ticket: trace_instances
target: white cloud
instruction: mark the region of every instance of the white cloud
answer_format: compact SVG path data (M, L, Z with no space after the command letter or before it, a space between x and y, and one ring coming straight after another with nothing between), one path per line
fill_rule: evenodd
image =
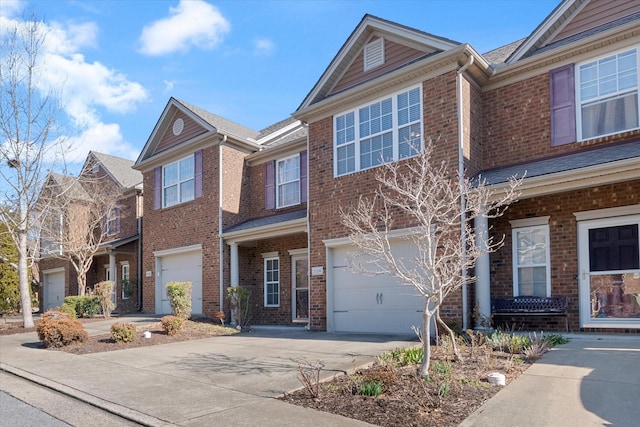
M254 53L261 55L268 55L273 52L275 48L275 44L271 40L262 38L255 41L254 46Z
M163 82L165 86L164 92L167 93L171 92L173 89L175 85L175 82L173 81L164 80Z
M88 63L80 50L97 46L98 27L92 22L67 25L54 22L49 25L45 44L40 52L40 61L37 71L36 86L44 94L53 96L66 116L60 124L61 135L51 136L71 145L72 149L65 153L69 162L83 161L90 149L127 158L135 158L138 152L122 137L119 124L105 123L104 116L110 113L121 114L130 113L136 109L139 104L149 100L149 93L141 84L129 80L127 76L96 61ZM25 25L20 21L11 21L0 18L1 23L7 24L8 28Z
M146 55L159 56L177 52L186 52L192 47L208 50L217 47L222 41L225 34L229 32L231 28L230 24L215 7L201 0L181 0L177 7L168 9L170 16L144 27L140 38L141 46L140 52Z
M24 3L19 0L2 0L0 3L0 17L10 18L22 12ZM0 23L2 23L2 20L0 20Z

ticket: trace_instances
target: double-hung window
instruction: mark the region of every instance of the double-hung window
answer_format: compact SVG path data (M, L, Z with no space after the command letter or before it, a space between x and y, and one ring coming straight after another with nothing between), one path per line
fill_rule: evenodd
M527 219L511 221L512 227L513 263L513 284L515 296L550 296L550 262L548 217L540 217Z
M579 140L583 140L625 131L640 128L640 114L638 90L639 86L638 71L638 49L631 49L578 65L576 72L576 86L578 97L577 107Z
M119 226L120 208L113 208L108 211L106 221L106 235L111 236L117 234L119 231Z
M194 156L192 155L172 163L164 166L162 175L163 207L168 207L195 199L195 165Z
M276 185L277 187L277 207L280 208L300 204L300 158L299 154L294 156L277 161Z
M277 255L273 254L263 254L264 258L264 305L267 307L275 307L279 306L279 276L280 278L279 269L279 259Z
M131 294L131 289L129 288L130 284L129 285L130 273L130 267L128 262L126 262L121 264L121 277L122 295L122 299L128 299Z
M422 149L422 95L420 87L416 87L338 115L334 119L334 175L339 176L374 167L387 162L395 161L417 155Z

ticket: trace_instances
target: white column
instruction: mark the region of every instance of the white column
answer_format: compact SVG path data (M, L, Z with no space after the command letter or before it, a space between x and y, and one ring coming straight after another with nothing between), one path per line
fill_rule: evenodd
M484 252L476 261L475 270L476 274L475 293L475 301L478 314L482 317L477 317L475 328L479 328L483 326L478 322L483 319L489 319L491 314L490 291L490 260L489 253L486 252L488 235L488 220L486 216L481 215L474 218L475 238L475 243L479 250Z
M114 284L113 290L112 299L114 306L117 305L117 298L116 298L118 275L117 277L116 262L116 256L113 252L109 252L109 275L110 279Z
M239 286L239 271L238 248L238 243L230 243L230 286L235 287ZM231 324L234 325L236 324L236 310L234 307L231 311Z

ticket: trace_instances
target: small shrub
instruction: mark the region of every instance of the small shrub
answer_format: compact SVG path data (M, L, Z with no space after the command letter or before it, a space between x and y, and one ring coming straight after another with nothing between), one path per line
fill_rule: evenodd
M136 335L136 325L129 323L114 323L111 327L111 338L117 343L121 343L134 342Z
M70 318L76 319L77 317L75 306L71 305L72 304L63 303L63 304L54 310L59 311L68 314Z
M544 337L544 341L546 341L550 348L551 347L555 347L557 345L561 345L569 343L569 339L559 334L549 334L545 336Z
M320 376L321 371L324 367L324 363L319 361L317 362L300 361L298 364L298 379L312 398L316 398L319 396Z
M174 336L181 330L183 326L184 320L183 318L171 315L161 317L161 322L163 330L170 336Z
M101 310L105 318L109 318L111 314L115 307L115 304L113 303L114 281L103 281L98 283L94 287L94 291L98 299Z
M384 385L381 382L373 380L369 380L371 381L366 381L360 384L358 388L358 394L365 396L377 396L381 395L384 389Z
M192 282L169 282L166 286L168 298L169 298L173 313L173 315L186 320L191 316L192 298L191 300Z
M408 347L406 348L398 348L385 353L381 356L378 359L381 364L385 364L389 361L396 366L421 365L423 358L423 351L422 347Z
M68 296L64 298L64 303L73 306L75 309L77 318L89 318L97 314L100 310L99 301L98 297L94 296Z
M66 313L58 311L49 311L43 314L36 328L39 338L43 343L46 348L56 348L66 346L72 344L85 342L88 338L88 334L84 329L82 323L76 319L72 318Z

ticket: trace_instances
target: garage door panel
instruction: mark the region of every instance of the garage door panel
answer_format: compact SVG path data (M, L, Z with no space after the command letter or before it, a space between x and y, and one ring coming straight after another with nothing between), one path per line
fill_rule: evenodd
M49 273L44 273L44 285L45 289L44 308L45 311L55 308L63 304L65 293L65 274L64 270L59 272Z
M333 327L335 331L377 333L411 333L413 325L418 326L422 324L422 317L425 301L413 286L402 284L398 278L382 274L370 275L358 272L355 267L350 267L349 252L353 251L353 247L332 248L334 261L332 290L333 296ZM418 251L410 241L399 241L394 244L393 252L395 256L402 257L404 263L411 263ZM370 264L364 264L366 270L373 271L376 267Z
M201 251L192 251L183 253L173 254L162 256L159 260L161 271L160 289L158 291L160 298L159 304L157 308L158 314L166 314L171 313L171 309L166 289L166 284L172 282L192 282L192 314L202 314L202 258Z

